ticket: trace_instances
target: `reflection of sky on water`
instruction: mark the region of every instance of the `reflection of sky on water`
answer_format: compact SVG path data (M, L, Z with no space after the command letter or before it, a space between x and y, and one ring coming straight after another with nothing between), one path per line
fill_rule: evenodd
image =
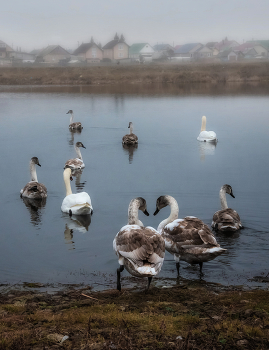
M190 215L197 216L210 226L214 212L220 209L219 189L226 182L233 187L235 198L228 200L228 205L239 213L245 229L231 237L217 235L217 240L228 252L205 264L203 280L228 284L252 284L247 280L254 276L268 273L269 178L268 154L269 144L268 131L269 89L262 90L260 86L246 87L238 92L232 86L229 94L227 85L217 89L196 88L192 85L183 87L163 86L141 88L137 86L119 92L120 87L102 87L94 92L92 87L54 87L18 88L13 93L11 87L0 87L0 133L0 147L6 151L1 161L2 169L9 169L8 174L3 172L3 180L0 184L0 217L2 226L0 251L1 281L14 282L23 279L43 282L94 283L97 275L105 274L114 276L118 263L112 248L113 239L121 227L127 223L127 209L131 199L140 195L146 199L150 217L138 214L144 225L155 227L170 214L168 208L164 208L157 216L153 216L156 200L160 195L169 194L177 199L179 206L179 217ZM89 193L94 209L93 219L85 235L81 233L69 217L62 214L60 209L65 193L63 178L63 167L66 160L74 156L73 145L69 146L70 135L66 113L67 108L72 108L84 127L82 133L74 136L73 142L82 141L87 148L82 154L86 166L71 184L73 192L82 191ZM43 167L38 170L38 180L45 184L48 190L46 206L40 208L23 204L18 192L28 180L29 158L37 155ZM201 115L206 115L210 121L210 129L216 131L219 140L217 149L196 140L200 127ZM128 150L123 149L121 141L130 120L134 122L135 132L139 139L139 147L130 154ZM171 255L167 253L159 278L163 280L175 277L175 264ZM182 261L180 270L181 278L196 279L200 271ZM113 88L118 93L117 100L112 92ZM127 157L133 158L133 164L128 163ZM127 274L123 271L123 278L128 278Z

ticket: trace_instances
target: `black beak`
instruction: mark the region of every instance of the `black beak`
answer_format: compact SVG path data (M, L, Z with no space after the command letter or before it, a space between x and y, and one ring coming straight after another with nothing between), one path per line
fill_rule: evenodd
M130 128L130 126L127 127Z
M69 114L69 110L68 112L65 114Z
M156 209L153 215L154 215L154 216L158 214L159 210L157 207Z
M70 177L70 181L73 181L73 177L71 175Z
M38 162L37 165L41 167L41 166Z
M83 145L81 146L85 149L87 148Z
M235 197L231 191L230 195L234 198L235 198Z
M147 216L149 216L149 214L146 209L142 212Z

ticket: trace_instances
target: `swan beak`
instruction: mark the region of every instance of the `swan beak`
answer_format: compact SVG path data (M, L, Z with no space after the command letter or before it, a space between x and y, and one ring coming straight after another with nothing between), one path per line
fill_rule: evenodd
M157 207L156 209L153 215L154 215L154 216L158 214L159 210Z
M41 166L38 162L37 165L41 167Z
M147 210L146 209L142 212L147 216L149 216L149 214Z
M69 114L69 110L68 112L65 114Z
M71 175L70 177L70 181L73 181L73 177Z
M85 150L87 148L82 144L82 146Z
M234 198L235 198L235 197L231 191L230 195Z
M130 125L127 127L130 128Z

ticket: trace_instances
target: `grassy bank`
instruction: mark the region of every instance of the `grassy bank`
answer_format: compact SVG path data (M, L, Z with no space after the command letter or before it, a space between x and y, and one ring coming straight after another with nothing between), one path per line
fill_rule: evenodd
M83 85L132 84L175 83L173 84L192 83L244 82L258 81L265 82L269 81L269 62L251 63L209 64L162 64L140 65L124 65L77 67L41 67L10 68L4 67L0 68L0 85Z
M68 289L52 295L45 293L26 291L10 291L1 295L0 314L0 350L31 349L39 350L51 349L201 349L269 349L269 291L255 290L250 291L234 290L223 290L217 285L206 286L189 282L172 288L151 288L148 292L132 290L93 292L89 289L83 290ZM59 343L64 335L70 337L63 342Z

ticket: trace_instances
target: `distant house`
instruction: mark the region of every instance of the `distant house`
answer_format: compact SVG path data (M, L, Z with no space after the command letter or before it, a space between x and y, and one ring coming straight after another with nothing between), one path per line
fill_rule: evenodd
M214 45L214 49L218 50L220 52L231 49L237 46L239 46L239 43L233 40L228 40L227 37L225 39Z
M9 56L12 51L13 53L13 49L4 42L1 39L0 41L0 66L6 66L11 65L11 63L10 56Z
M220 61L227 62L233 62L241 60L244 58L244 54L240 51L227 50L219 53L217 57L218 59L219 57Z
M113 40L109 42L105 45L103 47L103 58L106 59L115 60L119 60L129 58L129 45L126 44L123 35L119 38L117 34L116 34Z
M134 43L136 44L132 44L129 48L129 58L133 59L146 58L152 57L152 54L155 52L152 46L147 43Z
M193 52L193 55L194 59L199 60L205 60L209 59L213 57L213 50L210 48L206 46L205 46L200 47L200 48Z
M200 43L188 43L190 44L185 44L180 46L179 48L175 50L174 55L176 57L183 57L190 58L190 59L194 58L194 52L203 47L204 46Z
M211 49L212 51L213 56L214 56L218 55L220 51L214 46L219 43L215 42L208 42L205 46Z
M174 48L169 44L157 44L153 46L153 48L155 52L159 52L160 54L160 52L165 53L166 58L167 57L171 57L174 56ZM156 55L155 55L156 57L158 56Z
M73 53L74 56L79 56L83 61L90 62L98 62L103 59L103 50L99 47L101 46L97 45L93 40L89 43L84 43L79 46Z
M254 53L252 49L253 49L256 51L256 55L259 56L266 58L268 58L269 57L268 50L265 46L262 45L257 42L247 42L243 44L233 48L233 50L238 51L240 51L244 53L244 55L248 54L249 51L252 50L252 53L249 54L253 56L253 52Z
M36 58L36 55L33 54L20 51L11 51L9 55L13 62L22 63L34 63Z
M39 53L36 59L36 62L51 63L58 63L62 60L67 59L71 57L70 53L68 52L59 45L49 45L48 47L44 49L40 52Z

